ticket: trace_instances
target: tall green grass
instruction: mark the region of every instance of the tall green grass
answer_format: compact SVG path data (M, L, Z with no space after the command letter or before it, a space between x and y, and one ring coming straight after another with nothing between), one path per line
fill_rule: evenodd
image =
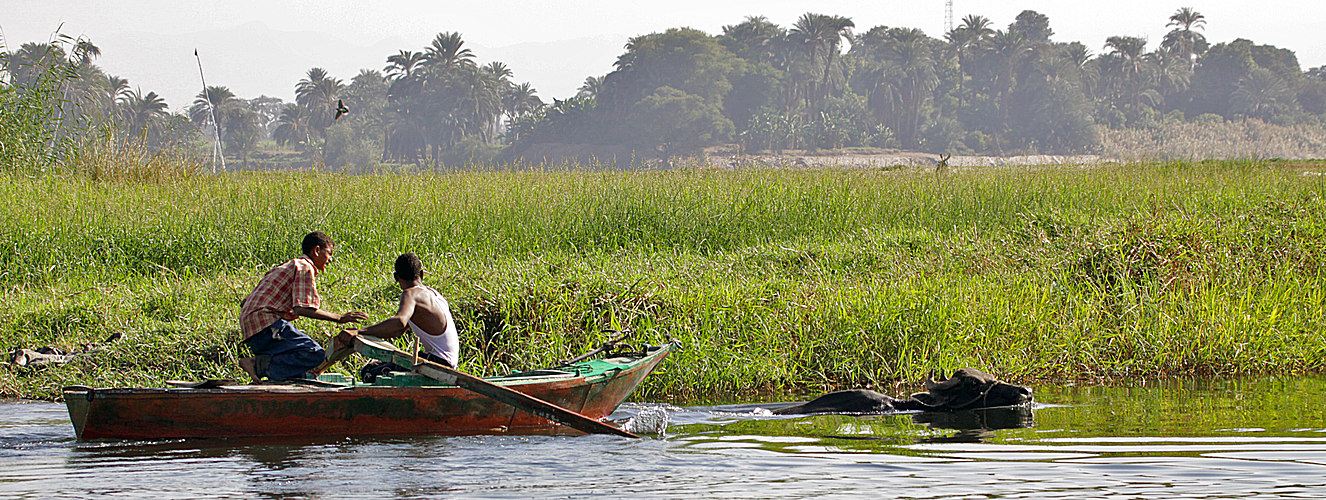
M238 377L235 317L239 302L268 268L295 255L302 233L322 229L338 240L337 259L318 283L330 310L364 309L374 321L393 312L397 290L388 276L395 255L408 251L421 254L431 283L451 299L464 343L462 368L483 375L546 365L593 347L605 328L632 328L645 340L677 339L682 347L643 387L642 398L689 397L851 386L879 386L934 370L974 366L1014 379L1316 371L1326 358L1323 306L1324 184L1323 163L1207 162L970 170L934 175L930 170L687 170L656 172L536 171L374 176L315 174L238 174L170 177L153 181L95 180L82 176L0 179L0 276L0 348L90 344L117 330L126 338L70 365L38 371L0 370L0 394L47 397L64 384L147 385L171 378ZM305 320L301 325L319 339L334 332L333 325Z

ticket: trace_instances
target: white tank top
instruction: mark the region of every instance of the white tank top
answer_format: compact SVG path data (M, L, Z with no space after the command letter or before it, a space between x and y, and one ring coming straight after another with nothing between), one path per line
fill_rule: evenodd
M436 309L441 311L446 323L445 331L440 335L432 335L419 328L412 320L407 323L423 345L425 352L441 357L450 363L453 367L458 366L459 347L457 330L447 301L440 293L430 287L419 285L427 291L434 302Z

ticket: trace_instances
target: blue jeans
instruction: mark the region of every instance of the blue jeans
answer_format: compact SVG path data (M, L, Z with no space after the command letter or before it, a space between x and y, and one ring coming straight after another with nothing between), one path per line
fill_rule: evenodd
M316 367L325 360L325 351L319 344L301 332L289 321L278 319L272 325L243 341L256 357L268 356L265 368L258 362L259 376L265 376L270 379L305 378L308 371Z

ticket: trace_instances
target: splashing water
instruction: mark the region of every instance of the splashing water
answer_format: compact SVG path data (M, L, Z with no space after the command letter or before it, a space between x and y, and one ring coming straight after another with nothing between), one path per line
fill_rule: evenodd
M621 425L624 430L637 434L653 434L663 438L670 423L670 411L676 411L676 408L669 405L641 404L636 408L637 412Z

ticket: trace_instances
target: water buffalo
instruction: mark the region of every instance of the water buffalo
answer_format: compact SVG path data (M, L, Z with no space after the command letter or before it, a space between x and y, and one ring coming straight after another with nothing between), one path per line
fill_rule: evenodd
M867 414L917 410L931 412L940 412L1019 405L1032 402L1032 389L1002 382L988 374L971 368L959 369L945 380L936 380L933 376L923 383L927 392L914 393L909 399L895 399L880 393L868 390L848 390L829 393L808 402L775 410L772 413L783 415L829 413Z

